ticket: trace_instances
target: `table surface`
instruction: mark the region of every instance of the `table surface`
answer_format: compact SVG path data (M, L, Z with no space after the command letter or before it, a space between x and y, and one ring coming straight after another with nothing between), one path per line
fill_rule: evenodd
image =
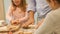
M29 27L32 27L32 28L28 29L19 28L19 26L16 26L16 29L18 29L17 31L12 34L17 34L17 33L25 33L26 34L26 33L33 33L36 30L34 29L35 25L30 25ZM7 26L4 26L4 27L0 27L0 34L3 32L3 34L8 34L8 31L9 31ZM33 26L33 27L32 26Z

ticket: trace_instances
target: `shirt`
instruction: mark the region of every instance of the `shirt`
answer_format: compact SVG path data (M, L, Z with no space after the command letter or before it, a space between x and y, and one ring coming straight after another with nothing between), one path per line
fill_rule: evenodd
M44 24L40 24L42 25L36 30L34 34L60 34L60 8L59 8L55 10L54 10L47 14L47 15L43 23Z
M35 10L38 14L38 20L40 20L40 19L45 17L48 12L50 12L51 9L46 1L47 0L26 0L27 4L28 4L27 11L31 10L35 12Z
M15 19L22 21L28 20L28 12L25 12L20 9L21 8L16 7L16 10L13 10L12 6L10 6L8 11L6 15L7 20L11 21L12 20L17 20Z

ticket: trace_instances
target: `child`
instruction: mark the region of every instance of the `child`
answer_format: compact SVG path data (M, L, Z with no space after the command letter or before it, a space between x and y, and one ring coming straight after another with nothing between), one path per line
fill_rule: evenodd
M28 12L26 12L26 4L25 0L11 0L12 2L11 6L9 8L9 12L8 10L7 16L8 20L13 24L18 24L27 20L28 20Z

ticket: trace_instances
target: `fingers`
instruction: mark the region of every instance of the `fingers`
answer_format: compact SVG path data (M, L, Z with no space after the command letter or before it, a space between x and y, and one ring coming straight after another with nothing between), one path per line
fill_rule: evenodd
M19 23L19 21L17 20L12 20L11 23L13 25L18 25Z

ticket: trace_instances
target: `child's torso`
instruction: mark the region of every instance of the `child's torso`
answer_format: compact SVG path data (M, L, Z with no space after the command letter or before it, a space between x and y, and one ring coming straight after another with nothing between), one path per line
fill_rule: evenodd
M13 13L13 18L16 19L20 19L24 17L25 16L25 12L20 9L21 8L16 8L15 12L14 10Z

